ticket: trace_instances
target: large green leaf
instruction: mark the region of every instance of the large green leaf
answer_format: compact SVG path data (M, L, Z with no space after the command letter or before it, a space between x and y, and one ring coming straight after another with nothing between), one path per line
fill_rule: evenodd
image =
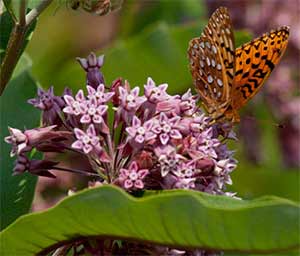
M299 248L299 205L289 200L273 197L266 197L250 201L246 201L220 196L215 196L194 191L180 190L166 191L162 193L149 195L144 198L134 198L118 188L106 186L85 190L66 199L53 208L43 212L30 214L20 218L1 233L0 238L2 242L0 255L33 255L59 242L77 238L81 236L104 236L122 239L131 239L143 242L148 242L188 248L205 248L235 252L272 253Z
M22 58L16 69L15 75L0 98L1 118L1 133L0 137L1 155L0 185L1 203L1 230L8 225L21 215L29 211L35 187L36 178L31 175L12 176L13 163L14 159L10 158L9 154L11 147L4 142L4 137L9 135L7 126L15 127L21 129L28 128L32 128L38 125L39 121L39 111L27 103L27 99L34 97L36 93L36 84L30 75L28 71L30 67L30 61L26 58Z

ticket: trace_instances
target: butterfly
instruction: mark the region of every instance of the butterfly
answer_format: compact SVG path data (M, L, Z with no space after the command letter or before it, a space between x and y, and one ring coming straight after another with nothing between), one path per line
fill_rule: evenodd
M109 0L68 0L66 4L74 10L76 10L79 8L91 13L102 16L110 12L118 9L121 7L123 0L117 0L113 1Z
M196 89L206 110L213 120L220 121L226 120L237 124L240 120L238 111L242 107L258 92L284 53L287 46L289 34L289 26L283 26L269 32L235 49L235 45L233 31L229 14L227 8L221 6L211 16L208 23L200 37L192 39L189 43L188 54L190 69Z

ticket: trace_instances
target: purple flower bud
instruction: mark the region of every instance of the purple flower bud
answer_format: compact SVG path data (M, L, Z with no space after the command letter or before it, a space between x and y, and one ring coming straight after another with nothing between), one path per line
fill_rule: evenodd
M52 131L56 126L54 126L56 125L42 128L37 128L29 130L22 131L14 128L9 127L10 136L5 137L5 142L9 143L7 144L12 144L12 149L10 155L13 156L16 154L20 154L22 152L27 152L29 151L35 146L39 143L43 142L50 139L56 138L62 136L59 133Z
M96 57L95 53L92 52L87 58L77 58L77 60L85 71L86 71L87 75L86 74L87 84L90 86L96 89L100 84L104 84L104 79L103 75L100 71L99 69L103 66L104 59L104 55L102 55L98 57Z
M20 154L22 155L19 155L15 163L15 166L13 170L13 175L17 175L23 173L27 171L32 174L39 176L43 176L51 178L57 177L50 172L48 170L52 168L59 163L57 162L50 161L44 160L29 160L24 154Z
M59 115L62 109L65 105L65 103L61 97L57 96L54 95L53 86L52 86L46 91L42 90L44 89L38 88L38 96L37 98L29 99L28 102L37 108L43 111L42 116L42 121L44 125L60 125L63 123L62 122Z

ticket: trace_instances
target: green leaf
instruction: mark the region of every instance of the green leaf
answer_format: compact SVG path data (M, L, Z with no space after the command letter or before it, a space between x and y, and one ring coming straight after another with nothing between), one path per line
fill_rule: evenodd
M229 191L234 191L238 193L238 196L245 198L251 198L258 197L264 195L274 195L290 199L294 201L300 202L300 190L299 186L300 174L299 170L281 170L278 168L271 168L267 169L264 167L259 167L247 164L245 162L238 164L238 167L232 174L233 185L229 187Z
M180 190L166 191L157 195L150 195L145 198L134 198L119 188L108 186L104 186L96 188L85 190L67 198L53 208L43 212L30 214L22 217L3 231L0 236L2 243L0 255L33 255L61 241L65 241L85 236L101 236L114 237L118 239L128 239L167 245L172 247L195 248L202 248L236 252L272 253L299 248L299 205L289 200L273 197L266 197L250 201L245 201L222 196L215 196L194 191Z
M143 86L146 82L148 76L152 77L157 84L162 83L169 83L168 93L177 93L186 91L188 88L193 87L193 83L188 64L187 51L189 41L193 38L199 36L205 24L198 23L181 26L171 26L164 23L160 23L152 26L137 36L124 40L119 40L110 48L106 50L102 50L96 54L105 54L105 62L102 71L106 79L107 84L119 77L129 80L132 86ZM39 70L47 76L38 78L44 84L48 84L50 80L57 88L61 85L65 86L66 84L74 89L82 88L85 84L85 73L76 61L73 59L62 65L57 65L58 69L50 73ZM240 40L245 40L245 33L241 37L238 32L237 41L237 45L240 44ZM36 68L45 69L46 67L40 65ZM61 86L60 91L64 91Z
M205 17L205 10L206 8L202 1L198 0L191 0L187 1L129 1L125 2L124 6L121 13L120 31L121 37L129 37L141 32L144 29L151 24L161 22L165 22L169 24L177 24L191 20L199 21Z
M39 111L27 103L27 100L34 97L36 93L36 84L28 72L30 62L26 59L22 58L17 67L15 75L8 85L4 93L0 98L1 118L1 133L0 137L1 153L0 191L1 197L1 230L8 225L21 215L27 213L30 209L35 187L36 179L33 175L12 176L13 165L14 159L10 158L9 154L11 146L4 142L4 137L9 135L7 127L9 126L21 129L28 128L32 128L39 123Z
M4 13L0 15L0 25L1 29L0 44L0 51L1 49L0 58L0 63L2 63L2 62L9 39L9 37L13 28L13 21L10 15L6 10Z
M3 0L4 5L6 10L8 10L10 14L10 16L11 14L14 20L18 20L18 16L17 12L18 14L18 9L20 2L20 1L7 0Z

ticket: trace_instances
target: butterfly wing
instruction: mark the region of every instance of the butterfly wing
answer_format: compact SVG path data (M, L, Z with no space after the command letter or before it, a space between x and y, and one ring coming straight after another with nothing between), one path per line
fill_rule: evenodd
M248 102L259 90L262 86L264 82L269 76L276 65L282 56L287 46L289 33L289 27L285 26L279 28L249 42L236 49L235 56L236 60L235 65L235 71L232 94L232 105L233 109L238 110Z
M198 92L205 107L209 113L220 112L216 114L222 115L224 113L226 106L229 102L233 80L234 68L234 42L231 24L227 8L221 7L215 11L209 20L208 24L199 38L195 38L190 41L188 51L188 55L190 62L190 68L195 85Z

